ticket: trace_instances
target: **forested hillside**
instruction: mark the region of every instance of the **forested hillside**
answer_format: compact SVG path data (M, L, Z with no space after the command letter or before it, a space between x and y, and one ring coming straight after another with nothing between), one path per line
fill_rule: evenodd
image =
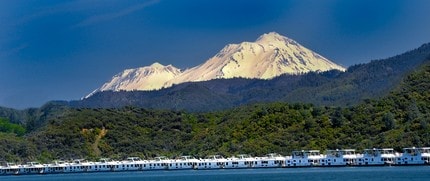
M52 101L47 103L39 108L31 108L23 110L18 110L4 107L0 107L0 117L6 118L8 120L12 123L23 125L27 130L31 131L40 127L44 125L48 119L50 119L53 117L57 117L62 115L66 113L69 108L65 101Z
M105 109L68 109L48 118L46 123L41 127L33 131L29 131L23 137L15 133L2 133L0 150L7 153L7 157L1 158L10 161L20 161L17 159L37 159L44 161L54 159L87 158L94 159L102 157L122 158L128 156L152 157L158 155L166 155L170 156L187 154L199 156L216 153L228 156L232 154L245 153L260 155L272 152L277 152L285 155L296 149L321 149L352 148L361 149L377 147L393 147L397 149L413 146L430 146L430 141L430 92L430 65L428 61L424 65L408 76L389 95L377 100L368 100L359 105L345 108L339 107L316 106L309 104L270 103L264 104L254 104L217 112L201 113L194 113L154 110L132 107Z

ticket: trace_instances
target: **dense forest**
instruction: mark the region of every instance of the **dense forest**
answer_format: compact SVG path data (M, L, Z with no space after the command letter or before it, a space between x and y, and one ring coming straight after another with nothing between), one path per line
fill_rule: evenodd
M0 123L0 160L11 161L37 160L45 162L55 159L85 158L94 160L101 157L122 158L128 156L153 157L159 155L175 156L180 155L193 155L201 157L210 154L219 154L227 156L240 153L247 153L255 155L261 155L272 152L288 155L293 150L351 148L361 149L377 147L392 147L398 150L403 147L430 145L430 68L430 64L428 60L424 65L404 78L401 83L386 96L379 99L366 99L364 103L348 107L317 106L310 104L299 103L295 104L280 102L251 104L221 111L198 113L164 110L154 110L128 106L121 108L102 109L98 108L71 108L54 106L45 108L56 114L41 111L37 114L45 121L18 123L10 123L2 119Z

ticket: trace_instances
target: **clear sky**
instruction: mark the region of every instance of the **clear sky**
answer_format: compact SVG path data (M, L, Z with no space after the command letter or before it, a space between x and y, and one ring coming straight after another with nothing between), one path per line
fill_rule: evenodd
M127 68L135 68L149 65L156 61L165 65L170 64L182 69L198 65L214 55L227 44L256 40L261 34L274 31L293 39L308 48L345 67L355 64L388 57L416 48L425 43L430 42L430 0L424 0L73 0L0 0L0 106L18 108L37 107L51 100L75 100L81 98L100 86L114 75Z

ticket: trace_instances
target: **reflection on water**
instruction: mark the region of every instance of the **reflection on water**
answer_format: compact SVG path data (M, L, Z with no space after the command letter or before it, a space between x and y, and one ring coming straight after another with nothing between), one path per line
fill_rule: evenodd
M195 170L157 171L117 172L95 173L80 173L64 174L42 175L1 176L0 180L22 181L63 180L69 181L76 180L84 181L89 180L115 180L119 181L138 180L173 180L177 181L212 180L232 180L239 181L244 180L248 181L257 180L331 180L415 180L430 180L430 166L407 166L405 167L352 167L330 168L288 168L266 169L247 169L225 170Z

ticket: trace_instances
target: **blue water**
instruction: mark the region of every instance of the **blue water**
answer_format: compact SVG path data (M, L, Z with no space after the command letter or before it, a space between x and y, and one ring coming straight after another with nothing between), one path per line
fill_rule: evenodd
M79 180L81 181L92 180L115 180L119 181L140 180L149 180L153 181L160 180L190 181L199 180L232 180L239 181L243 180L249 181L258 180L294 180L298 181L305 180L388 180L392 181L401 180L430 180L430 166L410 166L408 167L353 167L331 168L289 168L267 169L248 169L226 170L198 170L154 171L120 172L92 173L55 174L51 175L32 175L10 176L0 176L0 180L21 181L63 180L68 181Z

